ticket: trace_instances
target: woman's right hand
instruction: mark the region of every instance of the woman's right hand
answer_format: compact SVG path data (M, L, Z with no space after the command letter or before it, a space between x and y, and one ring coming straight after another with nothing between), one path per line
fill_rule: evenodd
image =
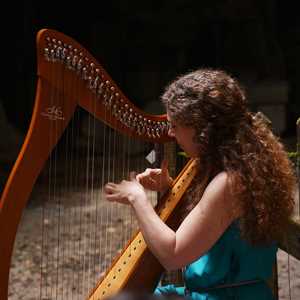
M161 168L152 169L148 168L143 172L137 175L136 176L137 181L146 189L154 191L163 192L164 192L170 188L172 184L173 180L170 176L169 174L168 167L168 162L167 160L163 160L161 164Z

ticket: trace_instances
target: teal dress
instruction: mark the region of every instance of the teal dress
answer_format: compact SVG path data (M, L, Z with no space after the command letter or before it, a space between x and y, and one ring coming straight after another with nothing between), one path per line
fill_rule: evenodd
M185 268L184 274L185 287L178 287L173 285L159 286L155 289L155 294L159 295L168 294L176 294L182 296L186 296L196 300L254 300L273 300L272 292L265 281L272 275L272 268L276 258L277 247L274 245L264 247L252 246L240 237L240 231L238 226L238 222L234 222L225 232L211 249L205 254ZM238 284L243 283L243 285L232 287L222 288L222 285L231 284Z

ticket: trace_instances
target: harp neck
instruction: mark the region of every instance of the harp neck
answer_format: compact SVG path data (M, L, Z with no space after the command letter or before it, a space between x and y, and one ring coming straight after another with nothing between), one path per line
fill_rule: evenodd
M61 80L53 80L52 74L61 74L62 80L68 84L72 82L76 84L75 89L81 97L76 97L76 103L99 119L115 129L127 135L152 142L166 142L172 140L168 135L168 123L165 115L151 115L144 112L129 101L112 79L92 55L74 40L57 31L44 29L40 31L37 36L38 60L38 75L40 79L51 83L53 87L59 90L61 89ZM74 87L71 86L65 90L69 97L74 95Z

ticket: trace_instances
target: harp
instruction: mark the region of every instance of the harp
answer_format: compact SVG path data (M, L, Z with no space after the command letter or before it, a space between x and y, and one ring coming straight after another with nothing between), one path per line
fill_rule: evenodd
M50 174L57 175L59 167L55 158L49 158L61 151L56 150L61 140L64 140L63 154L66 168L71 169L71 173L64 178L65 182L79 183L78 174L85 173L85 200L65 216L63 213L68 211L68 205L57 200L55 195L65 193L65 198L69 199L71 194L61 188L60 182L53 180L46 184L49 188L47 198L53 199L48 216L45 208L48 204L43 203L41 227L48 241L55 238L47 233L49 227L55 227L55 231L63 237L57 238L56 249L45 248L46 241L42 239L42 246L37 246L34 250L41 253L42 260L40 271L41 279L33 279L41 287L45 286L46 293L41 292L34 298L45 299L100 299L122 289L138 289L153 290L163 269L147 249L141 234L137 231L120 253L104 266L105 270L99 270L94 266L103 263L94 259L87 261L85 257L90 254L78 255L83 270L92 266L92 271L85 272L82 279L77 277L81 270L74 270L71 290L64 290L60 286L53 292L51 285L54 281L57 285L64 280L64 271L58 271L55 276L46 276L62 263L70 267L76 259L72 255L74 247L78 253L82 247L88 249L92 244L96 252L91 256L97 256L100 237L96 228L93 233L74 230L72 236L76 241L64 239L67 228L72 228L71 217L78 214L81 221L85 216L81 211L83 205L92 198L95 204L98 198L94 194L93 176L98 172L93 152L96 142L88 140L87 158L85 166L70 163L73 157L64 152L72 142L76 127L70 125L76 117L78 107L88 114L88 128L95 127L95 119L125 136L141 141L143 153L145 143L164 143L171 140L167 135L168 125L165 115L151 115L145 113L130 102L92 55L73 39L57 31L45 29L40 31L37 36L37 54L38 60L36 97L31 124L20 153L9 177L0 201L0 232L2 239L0 245L0 299L7 299L11 263L16 235L26 206L35 184L43 174L44 166L47 165ZM172 224L176 223L176 208L180 199L196 172L195 161L189 161L177 178L171 190L157 208L162 219ZM109 164L111 172L118 167L119 161L109 158L101 161L105 169ZM119 141L118 137L105 129L104 142ZM79 296L75 296L74 290L87 279L88 283ZM92 241L82 246L81 241L85 235L93 235ZM104 149L100 147L104 154L110 155L112 151L108 146ZM116 151L121 157L125 147L121 145ZM100 215L89 222L99 224ZM50 263L47 259L55 252ZM66 135L68 125L71 133ZM53 222L60 216L63 220ZM112 174L115 181L119 176ZM63 249L63 243L70 243ZM108 227L105 236L109 236ZM127 160L121 164L127 165Z

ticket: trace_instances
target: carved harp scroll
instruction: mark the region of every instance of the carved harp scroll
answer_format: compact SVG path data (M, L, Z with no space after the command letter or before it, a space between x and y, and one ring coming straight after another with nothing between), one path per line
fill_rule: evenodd
M37 80L36 95L32 118L29 129L19 155L9 177L1 197L0 208L0 299L7 299L10 265L16 234L22 215L35 183L50 154L61 138L77 107L81 107L95 118L121 133L136 139L157 143L163 143L171 140L167 135L168 125L165 115L154 115L146 114L129 101L93 56L73 39L59 32L47 29L38 31L37 40ZM118 264L117 259L105 277L91 293L90 299L99 299L127 286L132 288L135 284L128 277L134 278L135 269L127 269L123 283L116 286L107 281ZM163 218L167 220L180 197L174 197L172 190L167 199L170 204L165 206L161 213ZM186 177L192 178L193 161L184 172L185 184L177 180L174 186L175 189L182 189L182 194L190 181ZM150 254L144 255L147 246L143 245L142 249L135 260L139 263L147 259L151 262L156 261ZM138 233L132 241L140 244L142 240L141 234ZM153 277L151 285L158 279ZM107 290L109 286L114 286L114 288ZM157 271L155 276L160 275Z

